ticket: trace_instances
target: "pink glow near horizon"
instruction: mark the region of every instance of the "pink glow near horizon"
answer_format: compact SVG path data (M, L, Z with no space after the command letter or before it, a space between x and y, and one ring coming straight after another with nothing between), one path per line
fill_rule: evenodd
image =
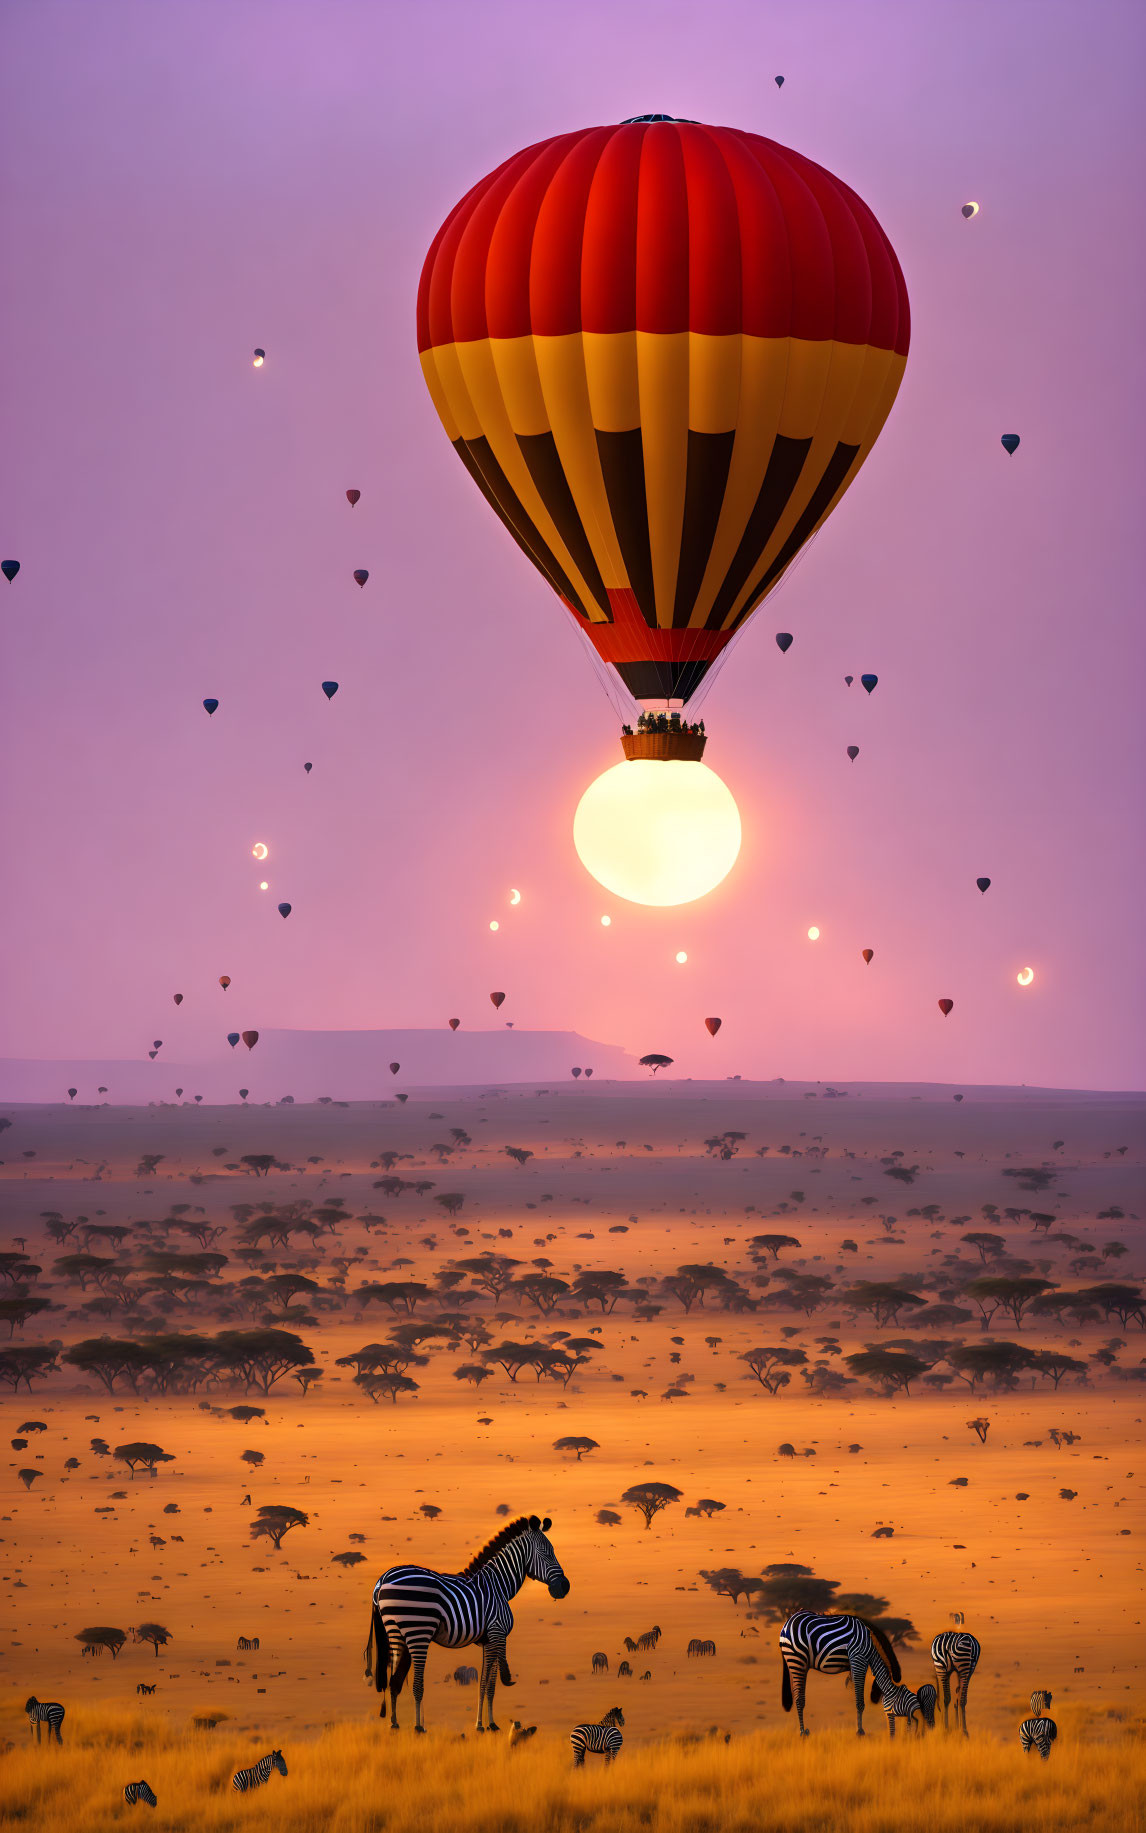
M1141 11L1131 4L896 4L585 1L574 10L531 4L88 4L44 0L9 12L0 34L0 155L6 168L2 548L23 570L0 588L6 881L0 1051L39 1057L228 1053L226 1028L494 1025L488 989L510 992L502 1017L675 1055L679 1073L1142 1086L1141 416ZM638 910L606 895L583 873L571 844L572 809L590 779L618 758L616 720L564 615L489 512L448 447L418 373L412 321L417 274L433 230L468 186L514 149L562 129L658 109L757 129L823 162L869 201L898 250L912 299L913 343L901 398L863 475L783 589L748 630L704 705L712 762L737 797L746 833L740 864L712 898L680 911Z

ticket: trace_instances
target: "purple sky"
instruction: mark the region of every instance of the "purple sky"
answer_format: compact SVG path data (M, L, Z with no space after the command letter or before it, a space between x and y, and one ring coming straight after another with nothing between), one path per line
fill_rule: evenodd
M0 38L0 161L5 169L0 547L24 568L0 593L4 744L3 1053L41 1056L227 1053L224 1028L496 1025L486 993L506 988L505 1017L674 1054L681 1072L1142 1087L1142 825L1142 8L1133 2L961 1L580 0L578 5L310 0L40 0L7 9ZM898 250L911 296L914 336L903 390L873 457L802 563L741 640L704 705L711 762L738 797L746 843L733 877L705 903L672 913L626 907L588 880L571 847L571 816L582 788L619 755L615 718L566 615L496 522L449 448L417 368L413 316L417 278L431 234L468 186L516 148L556 132L654 109L764 132L825 164L867 199ZM264 895L249 850L256 838L272 846ZM881 677L871 700L842 679L869 669Z

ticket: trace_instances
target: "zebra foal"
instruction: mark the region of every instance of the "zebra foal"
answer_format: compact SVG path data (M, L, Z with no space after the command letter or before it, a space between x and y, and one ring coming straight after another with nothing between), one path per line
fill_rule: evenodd
M153 1808L157 1806L157 1798L150 1786L144 1779L136 1782L131 1782L125 1785L123 1792L125 1804L130 1805L135 1805L141 1802Z
M949 1728L949 1707L953 1680L956 1726L961 1725L964 1736L968 1735L966 1723L966 1701L970 1682L981 1654L981 1646L978 1640L968 1632L947 1631L934 1637L931 1650L933 1665L941 1687L945 1730Z
M1031 1716L1036 1718L1045 1716L1048 1712L1052 1701L1052 1691L1044 1689L1035 1689L1032 1693L1030 1699Z
M65 1708L57 1702L40 1702L33 1696L27 1700L24 1709L29 1719L30 1731L34 1726L37 1744L41 1741L41 1728L45 1723L48 1727L48 1742L52 1741L53 1735L58 1744L62 1743L61 1728L65 1713Z
M613 1761L622 1747L623 1739L619 1727L624 1724L624 1716L621 1707L614 1707L607 1712L599 1723L577 1725L571 1733L570 1739L575 1767L583 1766L586 1752L604 1755L607 1763Z
M800 1610L788 1618L782 1626L779 1639L782 1658L782 1704L784 1711L791 1711L794 1697L801 1736L808 1735L803 1720L807 1675L810 1668L825 1673L849 1673L855 1693L858 1736L863 1737L864 1681L869 1667L872 1674L871 1699L874 1704L901 1682L899 1661L884 1633L863 1619L852 1615L830 1616Z
M1051 1746L1057 1737L1057 1726L1053 1720L1045 1716L1039 1716L1026 1719L1020 1727L1020 1741L1024 1754L1029 1754L1032 1748L1037 1749L1041 1758L1045 1760L1049 1758Z
M289 1774L280 1749L274 1750L261 1758L256 1765L236 1771L232 1779L232 1790L241 1794L265 1784L276 1769L284 1778Z

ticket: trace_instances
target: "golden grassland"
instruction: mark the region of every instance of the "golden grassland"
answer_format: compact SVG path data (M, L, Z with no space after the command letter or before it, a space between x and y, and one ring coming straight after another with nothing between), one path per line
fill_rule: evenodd
M612 1767L590 1758L584 1771L574 1772L567 1743L550 1735L511 1751L505 1733L481 1739L391 1734L375 1721L335 1723L313 1741L283 1744L289 1774L242 1798L230 1790L233 1771L273 1747L273 1728L262 1738L186 1730L145 1716L73 1709L65 1719L63 1748L37 1746L23 1721L22 1700L11 1694L0 1710L4 1741L13 1740L3 1762L4 1817L42 1833L104 1833L141 1814L149 1826L227 1833L235 1827L272 1826L282 1833L600 1833L956 1833L1042 1833L1074 1827L1132 1833L1146 1825L1146 1720L1069 1708L1058 1715L1059 1739L1049 1761L1021 1754L1017 1734L1007 1742L934 1733L889 1740L881 1714L862 1744L847 1730L820 1732L801 1742L794 1729L688 1744L672 1740L627 1747ZM156 1790L158 1809L125 1807L123 1784L143 1777Z

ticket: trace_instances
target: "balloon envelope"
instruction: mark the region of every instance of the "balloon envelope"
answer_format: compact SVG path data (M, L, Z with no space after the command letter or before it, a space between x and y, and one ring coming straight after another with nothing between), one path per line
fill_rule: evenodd
M861 951L862 957L866 964L870 964L874 954L874 949L866 948Z
M242 1040L248 1049L252 1050L257 1043L259 1038L259 1033L255 1030L247 1030L242 1033Z
M499 1009L503 1003L506 996L504 992L496 991L490 993L489 997L495 1009Z
M68 1089L68 1093L69 1099L74 1099L79 1091L73 1087Z
M782 632L776 634L775 639L777 645L782 653L786 653L793 644L794 639L792 633Z
M184 996L180 993L176 993L173 997L174 1002L178 1007L183 1001Z
M309 774L313 767L312 762L305 762L303 767L305 772Z
M850 687L853 683L854 677L851 675L845 675L845 684Z
M389 1064L390 1072L395 1075L399 1072L401 1066L400 1062L394 1061Z
M225 992L231 983L231 977L228 975L224 975L219 978L219 983Z
M17 560L8 559L0 563L0 570L8 581L12 582L20 570L21 563Z
M992 881L989 877L980 877L975 880L979 891L984 894L990 886Z
M956 1093L952 1098L957 1102L961 1102L964 1098L962 1093Z
M875 687L878 683L878 675L868 673L861 676L861 684L869 695L873 692Z
M953 1007L954 1001L948 998L943 998L938 1001L939 1008L945 1017L949 1014Z
M369 577L369 573L367 569L360 568L354 570L353 577L360 587L364 587Z
M153 1047L157 1050L162 1047L162 1040L153 1040Z
M456 1031L460 1025L461 1020L455 1017L448 1020L448 1024L451 1031Z
M213 715L219 704L218 698L205 698L202 703L209 716Z
M248 1089L243 1088L239 1090L240 1097L245 1101L249 1093Z
M976 202L970 201L961 206L961 214L966 219L972 218L979 213L980 205Z
M321 686L322 690L327 699L331 700L338 690L339 683L335 681L322 681Z
M847 748L847 754L850 760L854 762L859 753L859 747L855 745L849 745Z
M704 1021L705 1026L711 1036L715 1037L722 1024L722 1019L719 1017L707 1017Z
M353 508L361 498L361 491L357 489L347 489L346 496L348 501Z
M782 88L785 79L784 79L783 75L778 75L773 79L778 88Z
M232 1048L235 1048L240 1040L240 1033L229 1033L227 1036L227 1041Z
M573 1067L571 1070L571 1074L574 1079L580 1078L582 1071L580 1067Z
M292 906L289 902L282 902L277 905L280 916L285 919L291 914Z
M1010 456L1013 454L1020 444L1020 436L1016 434L1006 434L1001 437L1001 443Z

